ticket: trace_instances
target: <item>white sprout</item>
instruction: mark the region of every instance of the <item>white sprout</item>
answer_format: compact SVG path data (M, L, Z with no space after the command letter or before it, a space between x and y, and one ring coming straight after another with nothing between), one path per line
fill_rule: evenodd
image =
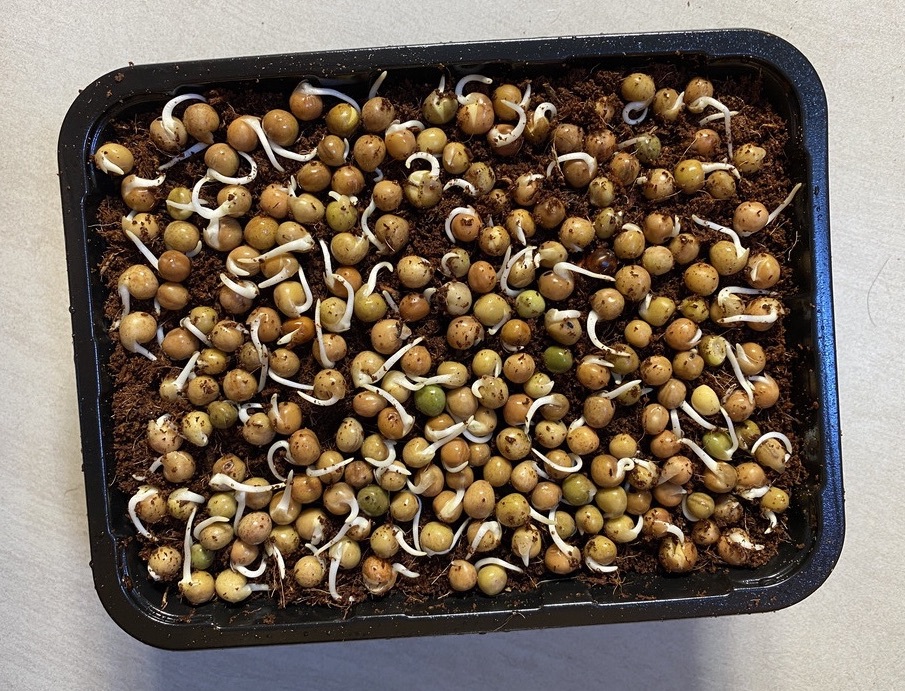
M404 538L404 531L398 526L393 526L393 532L401 549L412 556L419 557L427 556L427 553L419 549L415 549L408 545Z
M450 426L439 430L435 430L426 425L424 429L425 438L429 441L435 444L441 442L438 447L458 436L462 434L463 430L466 429L473 419L472 415L466 420L457 422Z
M495 565L505 569L519 573L524 573L523 569L504 560L494 557L487 557L474 563L475 568L478 570L487 565Z
M497 323L487 328L487 333L492 336L494 335L512 318L512 314L507 312L501 318Z
M432 482L430 478L425 475L420 482L416 485L411 482L411 480L407 480L406 483L408 490L417 496L422 494L431 484Z
M200 351L195 351L192 356L191 356L174 382L175 387L178 392L181 392L192 374L195 365L200 356Z
M269 260L269 259L294 252L311 252L314 248L314 241L309 233L305 232L303 236L285 243L277 246L270 250L252 258L245 258L240 260L241 262L262 264Z
M252 282L247 280L243 280L238 282L234 281L228 277L225 273L221 273L219 277L222 283L228 288L240 296L250 300L258 296L259 292L258 286Z
M500 523L496 521L486 521L481 524L476 532L475 536L468 548L466 558L470 558L477 550L480 545L483 537L489 532L497 542L502 538L502 529Z
M231 256L227 256L225 263L228 272L235 276L242 277L251 276L251 272L241 267L239 263L254 263L254 259L249 259L244 262Z
M596 174L598 165L596 158L585 152L574 152L557 156L548 166L546 172L546 177L550 177L554 168L559 168L559 164L574 160L579 160L584 162L588 167L591 178Z
M750 295L757 295L768 294L770 291L745 287L735 286L728 286L721 289L717 296L717 303L722 308L726 308L726 302L731 295L741 294Z
M336 363L328 357L323 337L323 333L320 316L320 309L321 301L318 299L315 306L314 320L317 348L318 346L321 361L328 367L333 367Z
M597 394L605 398L613 399L629 391L633 388L641 385L643 381L639 379L627 382L614 389L611 391Z
M446 472L455 474L463 471L469 464L468 459L458 465L454 466L449 466L445 461L441 461L441 465Z
M425 550L428 556L438 556L447 554L455 548L461 537L471 520L470 518L466 518L454 534L451 544L447 549L438 551L427 549Z
M343 333L352 328L352 319L354 304L354 291L350 283L340 274L333 274L333 278L343 284L347 292L347 298L345 301L345 307L344 312L340 320L329 329L335 333Z
M266 485L255 485L240 483L224 473L218 473L213 475L209 481L209 486L216 491L220 492L231 491L250 493L263 493L285 488L286 483L282 482Z
M527 239L522 225L521 216L516 217L515 224L515 228L516 238L520 244L524 246L527 245ZM543 178L543 175L539 174L536 174L529 176L529 179Z
M527 121L527 117L523 106L519 104L506 100L502 100L502 103L515 111L518 115L518 122L509 133L505 134L500 133L497 127L490 131L493 133L493 146L502 147L515 142L522 134L525 128Z
M738 258L744 257L749 251L741 245L739 236L734 230L718 224L714 222L705 220L693 214L691 219L697 224L706 227L712 230L718 231L727 235L731 238L736 250L736 254Z
M195 525L193 529L192 534L195 539L199 539L202 532L205 528L216 523L229 522L228 517L216 515L215 516L211 516Z
M587 424L584 416L580 416L573 421L568 427L568 432L572 432L576 429Z
M354 457L349 457L331 465L323 468L316 468L309 466L306 470L306 474L310 477L319 478L332 473L348 465L355 460Z
M625 124L633 126L639 124L644 120L648 113L649 107L654 97L645 100L628 102L624 107L622 113L622 117ZM633 117L632 113L639 113Z
M343 599L336 589L336 580L340 564L345 552L348 547L348 543L344 542L337 545L335 549L331 549L329 554L330 558L330 563L328 577L328 586L330 594L335 600L341 600ZM350 603L352 598L350 597Z
M425 130L425 125L421 121L413 120L402 122L395 120L386 128L385 137L395 133L409 129L413 129L419 132Z
M294 470L290 470L288 476L285 480L285 487L279 502L276 507L276 510L280 512L286 512L290 507L292 499L291 494L293 478L294 478Z
M285 456L288 456L289 445L286 440L278 440L272 444L268 450L267 457L268 466L274 476L281 481L286 481L286 478L277 471L275 464L275 455L278 450L283 450Z
M254 116L244 115L238 118L250 128L256 134L267 157L273 167L280 172L286 171L277 160L272 144L264 131L259 118Z
M456 491L455 496L442 507L437 513L437 517L442 521L446 522L452 520L454 514L456 510L461 504L466 491L464 487L459 487Z
M471 82L479 82L488 85L492 83L492 79L479 74L470 74L461 78L457 83L454 89L455 94L459 103L464 105L470 102L468 96L464 96L463 93L464 87Z
M314 396L307 394L302 391L297 391L296 393L305 400L314 405L322 407L329 407L339 402L342 398L339 394L333 393L329 399L320 399Z
M187 257L192 258L198 255L203 247L203 243L200 239L196 244L195 248L185 253Z
M210 145L203 142L196 142L195 144L176 155L170 158L170 160L157 167L158 173L166 170L182 161L187 159L196 154L206 149ZM191 205L168 201L167 204L179 208L184 208ZM118 174L122 175L122 170Z
M391 356L374 372L369 374L365 373L365 376L369 377L372 383L376 382L383 378L386 373L408 352L423 341L425 338L420 336L398 350ZM423 385L418 387L423 388Z
M534 122L537 122L541 118L545 116L548 120L557 117L558 111L555 105L549 102L543 102L536 107L534 113Z
M729 171L732 175L738 179L742 178L737 168L733 165L729 163L719 162L707 162L701 164L702 170L705 175L707 175L715 171L722 170Z
M674 408L669 410L669 414L672 430L675 436L680 440L684 435L680 422L678 415L678 409Z
M392 566L393 571L408 578L419 578L420 574L416 572L410 570L401 563L395 562Z
M434 178L439 178L440 174L440 164L436 157L431 153L422 151L418 151L413 153L406 159L405 164L406 168L410 170L412 161L417 160L423 160L428 162L431 165L430 176Z
M382 290L381 293L387 303L390 310L398 313L399 309L398 305L395 301L391 294L386 290Z
M133 175L131 179L121 185L121 195L124 197L132 191L136 189L145 189L162 185L166 177L162 172L157 178L151 179L141 178Z
M333 96L351 105L359 114L361 111L360 107L355 100L343 93L334 89L319 87L315 87L306 80L304 80L295 88L294 93L311 95L326 96Z
M366 297L370 296L376 288L378 275L380 270L385 269L391 271L395 270L391 262L386 261L376 264L371 270L367 280L362 289L362 295Z
M415 381L423 387L429 385L435 384L442 385L452 385L459 381L455 374L438 375L440 374L429 377L414 377Z
M558 472L571 474L580 470L583 465L583 460L576 454L568 454L573 463L573 465L569 467L555 463L544 454L535 448L532 447L531 451L545 463Z
M546 480L551 480L550 476L537 462L532 460L531 465L534 470L538 475L540 477Z
M752 385L745 377L741 369L737 358L732 347L726 339L723 339L726 355L729 360L738 381L743 390L747 393L750 402L754 400L754 391Z
M360 507L354 494L345 499L341 498L339 503L344 503L351 509L343 524L335 536L329 541L318 547L312 551L314 556L318 556L325 551L330 549L340 541L351 528L353 524L359 516ZM309 549L314 546L309 543L305 545Z
M584 561L587 567L594 572L604 574L612 573L618 570L617 565L604 565L593 559L592 557L585 555Z
M376 459L365 456L363 456L365 461L376 468L388 467L390 465L396 460L396 441L394 440L383 439L382 442L387 448L387 457L384 461L379 461Z
M375 469L374 474L375 478L379 481L391 470L391 466L386 466ZM402 466L398 466L392 469L393 473L408 477L412 474L410 470Z
M446 234L451 242L455 243L456 239L452 233L451 224L456 217L463 214L476 215L474 207L468 206L466 207L457 207L452 210L447 217L444 225Z
M771 223L792 201L799 190L802 186L802 183L798 182L793 188L789 194L780 205L769 214L767 224Z
M729 458L739 449L739 439L735 429L735 427L728 413L724 407L720 406L720 411L724 419L731 442L731 446L726 452Z
M100 157L100 161L97 165L102 172L115 174L120 176L125 175L125 171L120 167L108 159L104 151L100 150L97 155ZM130 214L130 217L136 213L134 209Z
M666 532L672 534L677 538L679 542L684 544L685 540L684 534L679 527L671 523L666 523Z
M478 190L473 184L462 178L454 178L445 183L442 190L446 191L452 187L458 187L464 190L469 194L474 197L478 196Z
M570 262L564 261L560 261L555 264L552 269L553 273L562 278L568 280L573 280L572 274L576 273L593 278L610 281L615 281L615 277L590 271Z
M179 326L188 331L206 346L211 346L211 341L204 332L192 323L192 320L187 317L184 317L179 320Z
M369 90L368 95L368 100L372 99L377 96L379 89L386 78L388 73L385 69L380 74L375 80Z
M769 525L767 529L765 529L764 534L770 534L777 525L778 524L778 520L775 512L769 509L763 508L761 512L764 517L768 519Z
M680 438L679 442L689 447L701 460L709 470L714 473L719 473L719 466L717 462L699 446L694 442L686 438Z
M736 494L747 500L752 501L761 498L769 491L770 487L768 486L762 486L760 487L755 487L742 490L737 490Z
M158 259L142 241L139 237L129 230L125 230L125 233L130 240L134 243L136 247L152 266L157 271L159 267L159 263Z
M266 541L264 546L265 554L275 557L277 563L280 580L285 579L286 573L285 562L282 553L276 545L270 541Z
M534 415L540 408L556 400L556 395L548 393L535 399L527 411L525 417L524 427L526 434L530 429L530 425Z
M751 367L755 367L756 366L754 362L748 355L744 348L741 344L736 344L735 347L736 351L736 355L740 364L747 365Z
M699 414L694 409L685 399L678 407L696 422L700 426L708 430L712 430L716 429L716 426L705 419ZM676 436L681 436L681 429L679 429Z
M546 522L549 532L554 543L564 555L568 557L572 556L576 558L580 558L580 552L578 548L565 542L556 529L555 520L556 507L550 508L548 519Z
M268 142L274 153L282 157L299 162L308 162L312 160L317 156L318 152L317 147L306 153L298 153L285 148L268 138Z
M192 509L188 518L184 535L183 552L182 577L178 584L181 586L187 586L191 581L191 569L192 525L197 512L198 507L196 504Z
M139 491L131 497L128 503L128 513L134 525L139 533L146 538L151 538L152 534L145 527L138 516L136 510L138 503L158 493L157 488L149 487Z
M245 185L254 181L257 175L258 169L256 161L246 152L238 151L236 152L247 161L250 167L250 171L247 175L236 177L226 176L209 167L205 177L212 179L223 184L232 185Z
M709 96L701 96L688 105L688 109L694 113L701 113L708 105L722 112L726 136L727 152L730 160L733 155L733 150L731 126L731 111L721 102Z
M369 218L376 208L376 204L372 196L371 201L362 213L360 219L360 224L362 233L370 243L383 253L389 249L382 243L378 239L371 230L369 226Z
M782 442L782 443L786 449L786 453L784 459L787 463L790 458L793 449L791 441L786 435L780 432L769 432L760 436L751 447L750 452L753 455L762 443L770 439L777 439Z
M161 117L161 123L165 131L170 135L175 135L175 120L172 114L177 105L188 100L199 100L207 104L207 99L202 95L195 93L186 93L171 99L163 106Z
M262 576L266 569L266 559L264 555L262 555L260 564L257 568L253 570L241 565L230 561L230 568L235 571L249 578L256 578Z
M290 262L285 264L283 268L278 272L268 279L261 281L258 285L259 288L267 288L276 285L289 278L299 271L298 263Z
M721 112L711 114L699 119L698 123L699 127L701 127L708 123L716 121L724 118L724 114ZM739 111L730 110L729 113L732 118L739 114Z
M684 518L690 522L696 522L700 520L700 519L689 512L687 505L687 495L682 498L681 504L681 508Z
M598 338L596 327L599 320L597 312L593 310L590 310L587 317L587 323L586 328L589 338L594 346L602 350L606 350L609 348ZM611 368L614 365L610 364Z
M770 314L760 315L756 315L740 314L723 317L717 320L718 324L749 323L765 323L770 324L775 323L779 317L779 312L771 312Z
M448 252L442 256L440 262L440 266L442 273L448 277L452 277L452 271L449 269L448 264L449 260L456 259L460 256L454 252Z
M195 213L208 220L218 219L226 215L229 211L230 203L228 200L223 202L220 206L215 209L211 209L206 206L207 202L200 198L201 189L207 182L211 182L214 178L205 175L196 182L192 189L191 203Z
M764 549L764 545L752 543L743 531L739 530L730 530L727 535L727 541L737 544L746 549L757 551L760 551Z
M365 384L362 387L379 395L394 407L399 415L403 425L403 430L406 435L411 431L415 423L415 418L408 413L400 402L393 396L384 390L373 385Z

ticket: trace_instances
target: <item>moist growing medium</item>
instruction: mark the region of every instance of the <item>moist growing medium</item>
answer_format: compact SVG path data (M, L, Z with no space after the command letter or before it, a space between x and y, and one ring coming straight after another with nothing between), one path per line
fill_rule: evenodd
M315 604L347 607L395 591L410 599L486 597L534 589L549 578L579 578L601 586L633 573L666 575L762 566L787 542L786 514L804 478L800 446L807 412L793 406L793 381L807 354L787 337L788 298L805 290L788 259L800 233L792 209L800 184L787 173L787 129L753 78L725 81L668 64L633 73L576 67L523 71L497 66L472 76L438 70L428 81L397 72L335 92L306 80L286 92L221 87L183 94L114 122L91 161L112 182L97 215L105 250L98 272L108 290L105 313L114 347L107 366L114 385L112 405L117 478L149 577L190 605L271 597L281 608Z

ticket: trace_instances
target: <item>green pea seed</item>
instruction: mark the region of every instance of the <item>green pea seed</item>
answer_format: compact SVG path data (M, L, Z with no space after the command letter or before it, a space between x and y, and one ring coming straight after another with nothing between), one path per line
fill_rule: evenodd
M428 385L415 392L414 398L416 407L419 412L431 417L439 415L443 412L446 404L446 396L444 390L439 385Z
M544 361L546 369L555 374L563 373L568 371L572 368L573 362L573 357L570 349L554 346L550 346L544 352Z

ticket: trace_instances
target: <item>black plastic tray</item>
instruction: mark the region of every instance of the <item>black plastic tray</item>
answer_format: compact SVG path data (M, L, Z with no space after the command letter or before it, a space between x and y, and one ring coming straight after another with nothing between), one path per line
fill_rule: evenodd
M573 37L306 53L126 67L98 78L78 95L62 125L58 152L68 265L76 372L93 573L99 597L112 618L133 637L157 647L183 649L474 632L679 618L774 610L799 602L824 583L840 554L844 533L843 497L829 242L827 146L827 111L824 90L812 66L796 48L775 36L749 29L695 32ZM149 582L135 546L125 547L124 539L133 532L121 493L112 488L115 468L110 425L112 384L104 366L112 349L102 311L104 292L95 270L104 249L91 228L100 201L111 185L88 161L111 121L152 102L158 105L175 93L218 85L289 90L305 76L356 83L384 69L413 71L440 64L452 69L491 63L560 65L565 62L628 70L653 62L691 63L714 76L761 75L770 100L790 124L790 176L806 183L793 208L799 227L807 230L791 257L810 292L790 301L789 333L809 346L811 359L799 376L802 403L819 403L803 445L809 483L798 491L789 516L790 539L773 561L758 569L677 577L626 575L619 593L572 579L543 583L535 592L407 604L395 596L356 605L349 613L324 607L278 609L270 600L252 599L236 607L217 602L195 609L174 598L162 609L159 589Z

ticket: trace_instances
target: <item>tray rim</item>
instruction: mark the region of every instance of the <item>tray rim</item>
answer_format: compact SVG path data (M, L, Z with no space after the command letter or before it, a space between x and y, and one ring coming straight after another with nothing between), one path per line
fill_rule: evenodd
M99 599L113 620L134 638L156 647L181 650L219 647L460 633L679 618L777 610L795 604L814 592L829 576L841 552L845 530L830 256L826 96L818 75L804 54L782 38L750 28L700 31L570 36L304 52L128 66L106 73L82 90L68 111L60 130L58 156L71 307L74 352L93 575ZM786 79L801 111L802 146L808 153L814 295L824 297L813 312L813 334L821 408L818 416L822 431L818 456L824 457L822 483L817 501L817 532L814 546L797 571L768 586L734 587L724 594L645 601L546 603L532 609L450 614L392 614L353 616L326 628L322 622L224 628L205 622L184 622L163 610L155 619L141 608L120 576L124 555L110 527L100 404L101 353L91 325L97 307L90 298L91 269L83 238L90 224L84 211L90 173L86 158L99 116L129 99L171 92L195 83L240 81L252 78L300 78L307 75L372 71L380 68L501 62L523 64L595 57L653 60L676 58L685 52L711 59L740 60L761 65ZM506 50L532 57L514 61Z

